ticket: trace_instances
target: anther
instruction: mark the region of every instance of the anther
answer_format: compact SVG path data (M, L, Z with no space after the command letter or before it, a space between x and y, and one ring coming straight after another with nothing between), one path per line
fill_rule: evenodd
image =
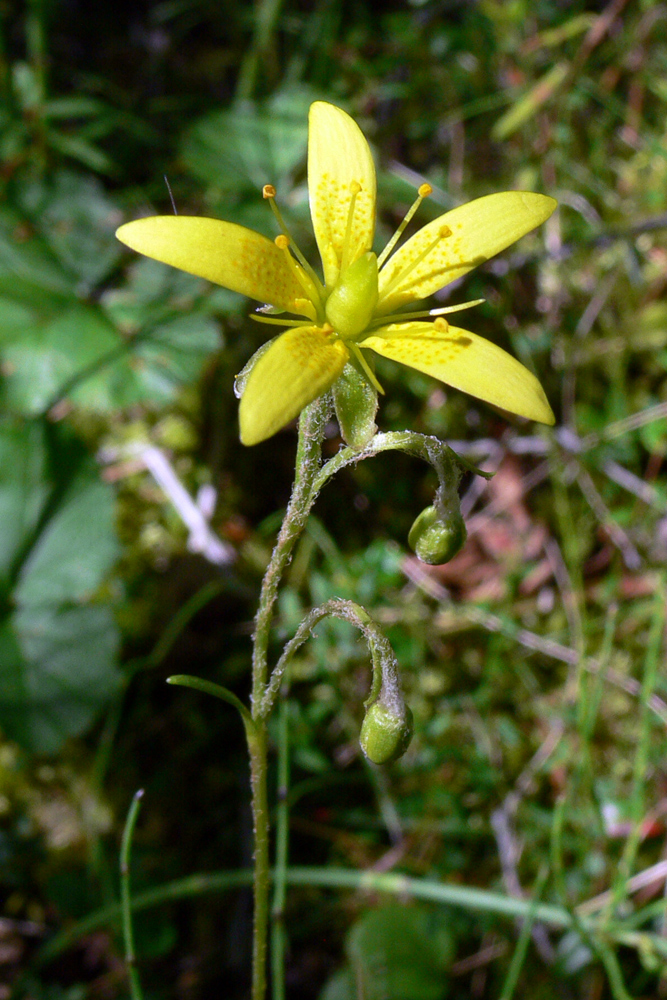
M283 234L276 236L274 241L276 245L279 249L284 250L288 249L290 242L290 238Z
M452 231L450 227L444 224L439 231L439 238L446 238L452 235Z
M378 268L381 268L393 250L424 198L432 194L432 189L431 185L425 182L418 187L418 197L406 214L403 220L394 234L378 258Z
M276 197L276 189L272 184L267 184L263 186L262 193L264 199L271 199Z
M434 328L440 333L447 333L449 330L449 324L444 318L440 317L434 321Z

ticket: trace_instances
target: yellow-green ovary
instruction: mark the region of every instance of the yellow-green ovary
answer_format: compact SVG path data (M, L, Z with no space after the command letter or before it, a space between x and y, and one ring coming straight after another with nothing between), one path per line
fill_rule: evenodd
M327 319L342 339L354 339L366 329L373 315L378 299L378 276L377 259L374 253L366 252L349 266L340 276L326 303L325 311Z

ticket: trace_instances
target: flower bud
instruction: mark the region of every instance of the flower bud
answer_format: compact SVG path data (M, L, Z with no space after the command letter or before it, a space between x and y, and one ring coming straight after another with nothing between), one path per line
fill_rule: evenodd
M371 439L377 431L375 420L378 404L377 393L360 372L348 363L333 386L333 395L336 413L342 436L346 443L356 449L362 449Z
M384 764L399 758L406 751L413 733L413 724L412 713L409 707L403 706L402 713L391 710L380 701L376 701L366 712L360 732L360 745L367 758L375 764Z
M364 331L368 325L375 309L378 299L378 269L376 255L370 251L365 253L342 272L326 303L325 310L327 320L342 339L352 339Z
M440 565L452 559L462 548L467 538L467 533L464 521L459 510L446 514L444 519L434 505L424 509L415 520L408 535L408 542L420 560L430 565Z

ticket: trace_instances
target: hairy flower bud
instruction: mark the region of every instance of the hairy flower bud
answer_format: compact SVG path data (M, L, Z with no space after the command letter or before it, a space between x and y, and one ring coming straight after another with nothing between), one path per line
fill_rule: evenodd
M429 506L422 511L415 520L408 535L408 542L420 560L430 565L440 565L452 559L462 548L468 536L463 518L458 510L442 516L435 506Z
M413 732L412 712L408 706L401 705L402 711L391 709L380 701L376 701L366 712L360 732L360 745L367 758L375 764L384 764L399 758L406 750L410 742Z

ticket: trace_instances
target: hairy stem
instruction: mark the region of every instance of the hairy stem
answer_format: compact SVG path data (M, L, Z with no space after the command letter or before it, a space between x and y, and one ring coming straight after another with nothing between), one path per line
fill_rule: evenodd
M300 421L294 485L278 538L262 583L253 639L253 683L252 691L253 717L257 717L257 710L264 692L267 679L267 654L273 608L282 576L291 558L294 546L305 524L318 491L312 489L321 465L321 446L330 405L327 397L322 397L303 410Z
M317 493L313 485L321 464L321 448L325 426L330 410L328 397L321 397L301 413L293 490L271 559L262 583L253 639L252 688L252 717L256 726L248 736L251 772L251 790L255 845L254 862L254 918L252 1000L264 1000L266 989L266 961L269 907L269 821L267 787L267 722L260 709L266 690L268 675L268 648L273 610L282 576L291 558L295 543L303 529Z
M254 899L252 976L252 1000L264 1000L266 988L266 959L269 906L268 904L270 881L269 834L269 816L267 790L267 729L264 723L248 741L250 757L252 806L254 833Z

